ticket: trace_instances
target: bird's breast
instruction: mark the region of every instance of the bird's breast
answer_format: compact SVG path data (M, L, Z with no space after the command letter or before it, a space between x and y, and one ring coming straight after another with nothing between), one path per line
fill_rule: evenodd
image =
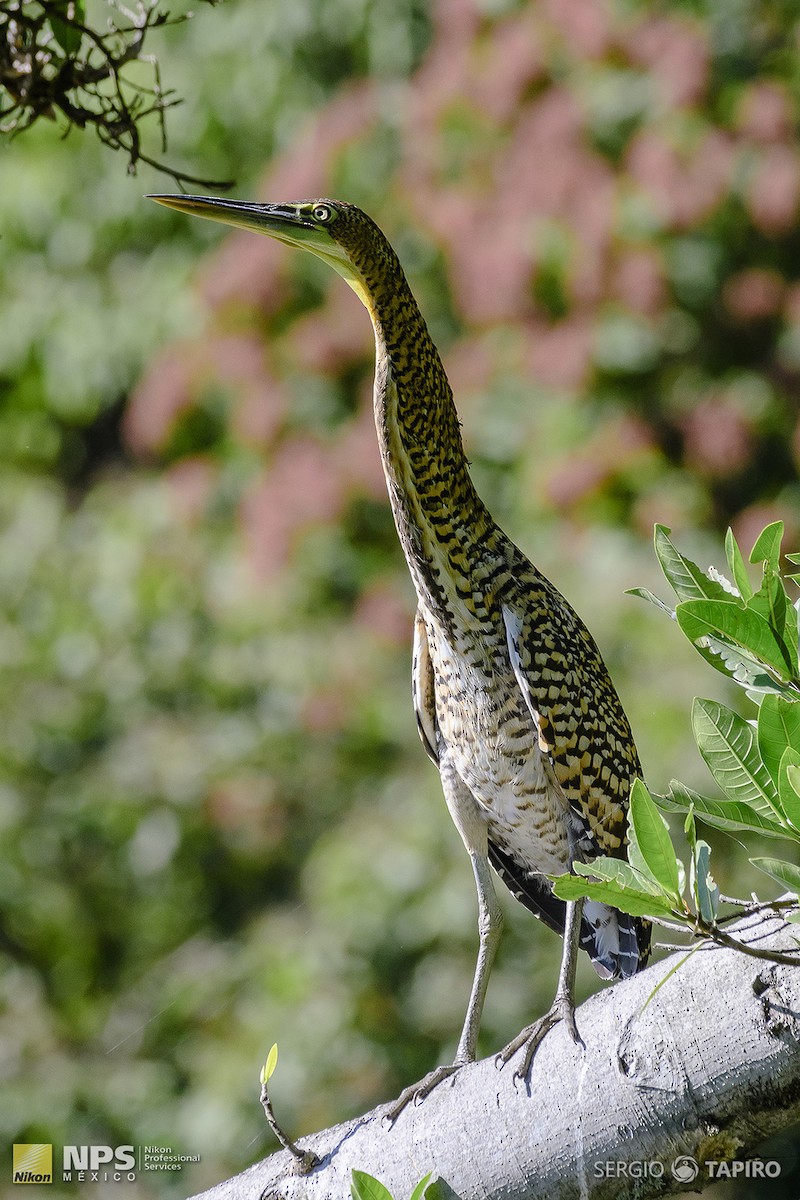
M558 873L567 868L573 856L574 818L540 749L534 721L519 688L509 658L504 629L487 621L454 634L431 623L427 631L434 676L437 721L440 735L448 747L457 770L485 812L491 839L536 873Z

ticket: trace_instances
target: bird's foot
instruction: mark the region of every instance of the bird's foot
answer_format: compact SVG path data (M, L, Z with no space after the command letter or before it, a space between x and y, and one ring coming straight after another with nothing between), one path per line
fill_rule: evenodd
M457 1061L451 1064L439 1066L430 1072L421 1080L405 1089L393 1104L386 1109L383 1118L389 1125L393 1125L397 1118L409 1103L420 1104L438 1085L461 1069L464 1063Z
M578 1031L575 1019L575 1003L570 995L557 995L550 1009L538 1020L522 1030L497 1056L501 1066L505 1066L516 1053L524 1047L524 1053L521 1064L514 1071L513 1080L527 1081L535 1054L546 1035L560 1021L564 1022L573 1041L584 1050L585 1045Z

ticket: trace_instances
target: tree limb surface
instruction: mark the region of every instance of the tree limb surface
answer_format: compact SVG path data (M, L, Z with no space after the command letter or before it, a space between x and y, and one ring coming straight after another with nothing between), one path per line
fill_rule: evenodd
M701 1188L707 1177L706 1161L745 1158L765 1138L800 1119L800 967L763 963L734 950L702 947L652 994L682 956L677 954L588 999L576 1013L585 1048L575 1045L561 1024L547 1035L534 1058L529 1085L513 1079L514 1059L500 1071L493 1057L464 1068L417 1105L409 1105L389 1127L382 1106L359 1118L300 1140L301 1148L314 1150L321 1163L305 1177L295 1172L289 1152L278 1153L201 1195L207 1200L346 1200L354 1167L380 1178L397 1200L406 1200L415 1184L430 1171L439 1182L433 1192L438 1200L556 1200L663 1195ZM761 917L740 923L736 935L759 946L783 950L796 948L800 927ZM672 1177L671 1164L680 1155L691 1155L700 1165L700 1176L688 1186Z

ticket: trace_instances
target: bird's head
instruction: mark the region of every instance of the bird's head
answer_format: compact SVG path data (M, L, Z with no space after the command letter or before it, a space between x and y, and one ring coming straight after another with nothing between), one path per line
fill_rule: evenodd
M267 235L281 242L307 250L331 265L350 285L368 309L372 311L368 268L376 257L383 258L388 244L370 218L354 205L329 199L319 199L281 204L273 204L237 201L219 198L182 195L150 195L150 199L176 210Z

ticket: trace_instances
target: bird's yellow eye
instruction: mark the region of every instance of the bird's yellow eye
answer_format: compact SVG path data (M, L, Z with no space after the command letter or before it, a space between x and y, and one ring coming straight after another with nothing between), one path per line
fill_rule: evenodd
M331 208L326 205L318 205L313 208L313 219L319 223L325 223L331 220L333 213Z

